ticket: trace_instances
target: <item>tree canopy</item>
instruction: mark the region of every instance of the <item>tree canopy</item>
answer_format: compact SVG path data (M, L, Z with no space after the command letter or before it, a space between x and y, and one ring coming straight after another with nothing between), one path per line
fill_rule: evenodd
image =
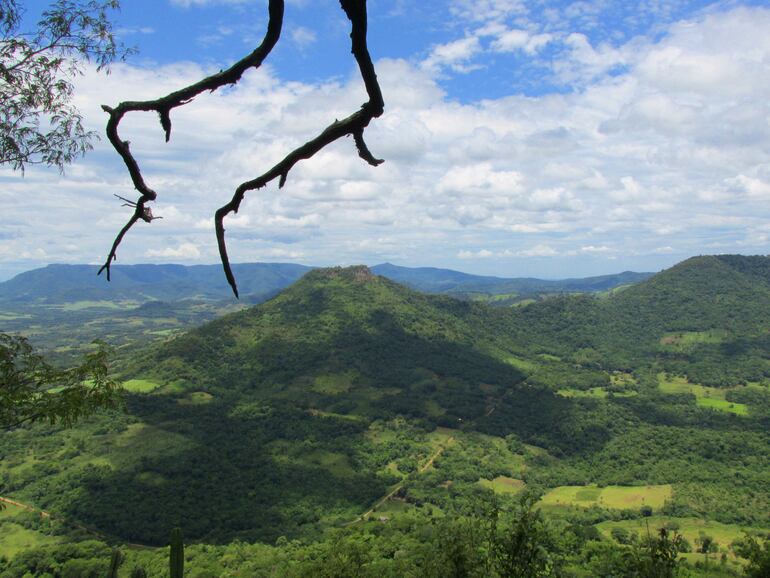
M25 2L21 0L0 0L0 165L23 171L28 164L41 164L57 167L61 170L79 156L90 150L96 134L86 129L80 111L73 104L73 78L81 73L84 62L94 62L101 71L117 58L122 58L129 52L115 38L109 13L119 8L119 0L55 0L42 14L33 30L25 30Z
M86 355L81 364L69 369L60 369L53 366L36 352L25 338L0 333L0 430L10 429L26 423L39 421L60 422L69 426L76 420L101 408L115 408L121 403L119 384L108 376L108 349L100 343L94 351Z

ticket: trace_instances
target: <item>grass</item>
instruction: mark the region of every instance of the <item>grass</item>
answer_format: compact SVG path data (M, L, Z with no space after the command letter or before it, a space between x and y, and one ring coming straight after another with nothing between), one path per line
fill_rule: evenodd
M726 392L736 388L725 389L709 387L691 383L684 377L674 376L670 376L664 373L658 373L658 379L659 387L662 392L670 394L677 394L688 393L693 394L696 398L696 404L700 407L729 412L740 416L744 416L748 414L748 406L744 404L731 402L725 399Z
M18 553L23 551L41 546L48 545L58 542L57 539L36 531L27 529L17 524L11 522L7 522L2 525L0 533L0 555L12 558Z
M663 349L681 352L691 351L697 344L715 344L722 343L725 339L727 335L725 331L721 330L708 330L710 331L688 332L679 332L669 333L660 338L660 344Z
M9 504L5 504L6 507L0 511L0 556L5 556L10 559L20 552L25 550L58 542L58 539L46 535L41 532L27 529L13 521L16 516L25 511L22 507Z
M339 395L348 392L353 385L353 381L356 377L356 371L349 371L332 374L323 375L315 377L312 387L313 391L329 395Z
M557 394L563 397L572 398L588 398L603 399L608 397L609 393L606 389L597 387L586 390L581 390L569 388L566 388L558 390ZM619 392L613 392L614 397L631 397L639 394L635 391L621 391Z
M647 518L617 521L606 521L595 526L605 537L610 537L612 529L619 527L642 536L646 536L648 523L651 534L671 523L678 525L677 531L686 538L694 548L696 539L702 532L714 538L721 550L725 550L735 540L741 537L746 530L756 530L747 527L694 518L670 518L662 516L653 516Z
M0 321L10 321L22 319L29 319L33 317L28 314L23 314L0 312Z
M492 480L480 479L478 483L482 486L491 490L497 494L518 494L525 487L525 483L521 480L505 476L498 476Z
M530 372L536 369L537 365L530 361L526 360L513 356L508 356L503 359L504 362L522 371L526 372Z
M563 397L572 398L595 398L602 399L608 397L608 392L602 388L592 388L588 390L581 390L569 388L557 390L557 394Z
M540 503L544 506L579 506L583 507L598 506L613 509L637 509L644 505L650 506L654 509L661 508L672 493L672 485L634 486L611 486L601 487L590 485L592 486L561 486L551 490L543 496Z
M207 392L197 391L189 394L188 398L182 398L177 401L181 405L202 405L210 403L214 398L214 396Z
M152 381L140 379L132 379L123 383L123 388L128 391L134 393L149 393L161 387L161 384Z

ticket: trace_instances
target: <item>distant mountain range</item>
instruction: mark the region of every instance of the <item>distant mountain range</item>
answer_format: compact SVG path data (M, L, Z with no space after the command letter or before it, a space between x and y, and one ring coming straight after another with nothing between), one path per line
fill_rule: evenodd
M108 283L104 277L97 276L98 265L50 265L46 267L28 271L0 284L0 301L23 303L38 302L51 304L81 301L126 300L142 302L155 300L176 301L188 299L211 300L231 299L231 294L220 265L115 265L112 269L112 280ZM650 277L652 273L627 272L581 279L545 280L530 278L507 278L473 275L447 269L431 268L408 268L385 263L371 267L372 272L422 292L463 296L525 296L543 293L599 292L638 282ZM295 282L313 267L284 263L245 263L232 266L244 301L255 303L270 297Z

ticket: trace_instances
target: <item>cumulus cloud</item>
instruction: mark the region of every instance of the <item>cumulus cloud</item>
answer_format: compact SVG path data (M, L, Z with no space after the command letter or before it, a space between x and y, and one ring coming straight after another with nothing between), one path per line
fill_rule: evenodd
M360 161L349 138L297 166L281 191L275 185L248 194L238 214L226 220L233 260L300 259L313 264L395 260L410 264L472 266L474 261L510 263L502 274L516 274L521 262L566 259L576 268L582 262L646 255L680 255L708 250L768 252L770 169L770 9L738 8L674 24L657 41L638 39L603 48L572 39L576 48L561 55L578 63L563 73L583 75L575 90L530 96L516 94L459 103L440 84L441 70L465 66L512 30L526 31L515 50L522 53L537 31L527 22L514 23L521 6L518 2L490 1L479 4L486 11L474 41L431 51L436 65L392 59L376 63L386 101L386 114L367 129L369 147L387 162L376 169ZM231 90L202 96L172 113L172 141L166 145L155 115L129 114L121 130L142 162L147 181L160 194L153 210L164 219L132 229L118 253L122 263L151 259L217 260L212 228L213 212L228 200L238 184L261 173L296 146L317 135L329 122L355 111L365 99L358 74L322 83L288 82L269 67L248 74ZM134 196L124 168L104 141L64 176L32 168L25 177L0 170L0 229L10 237L0 242L0 263L11 263L25 250L29 259L98 262L129 215L111 195ZM99 104L157 96L196 80L212 70L200 64L181 63L152 69L119 64L108 77L90 72L78 81L77 99L91 129L102 131L104 116Z
M201 253L197 246L192 243L182 243L176 247L167 247L160 249L149 249L144 253L148 257L174 258L185 259L195 259L200 257Z

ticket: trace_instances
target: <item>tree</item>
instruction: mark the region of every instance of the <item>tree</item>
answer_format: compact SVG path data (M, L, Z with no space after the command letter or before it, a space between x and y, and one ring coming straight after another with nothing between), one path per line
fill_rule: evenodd
M26 32L21 29L25 12L23 0L0 0L0 165L23 171L27 164L41 164L63 168L90 149L96 134L84 128L80 112L72 103L73 77L82 72L83 62L94 61L100 71L117 58L121 58L130 52L116 41L107 12L119 8L119 0L55 0L43 14L34 31Z
M98 344L96 350L86 355L80 365L69 369L58 369L47 362L43 357L36 353L24 337L0 334L0 430L12 429L26 423L45 421L52 423L60 422L68 426L78 419L102 408L114 408L119 406L122 398L119 384L108 377L108 349L102 344Z
M745 575L749 578L765 578L770 576L770 535L766 535L762 542L756 536L750 535L746 535L741 539L736 541L733 545L733 549L736 554L748 560L748 563L745 568Z
M281 189L285 184L290 171L300 160L310 158L331 143L343 137L352 136L359 156L373 167L385 161L373 157L364 140L364 131L371 121L384 113L384 102L367 44L367 0L340 0L340 4L351 24L351 51L357 62L369 100L357 111L342 120L336 120L322 131L318 136L291 152L278 163L260 176L244 182L237 187L231 199L215 212L215 228L220 256L226 277L236 297L239 291L229 262L225 240L224 220L230 213L237 213L246 193L264 187L277 178ZM129 142L121 139L117 130L126 113L141 111L157 113L167 142L171 135L172 125L170 113L174 108L188 104L201 93L213 91L225 86L236 84L247 70L259 68L279 40L283 25L284 0L269 0L267 30L261 45L229 68L155 100L141 101L124 101L114 107L103 105L103 109L109 116L106 130L109 141L123 160L135 189L140 193L138 201L126 203L134 209L133 214L118 234L99 273L105 272L110 280L110 266L115 259L117 250L126 233L140 220L149 223L155 220L147 203L156 200L158 194L145 183L138 162L130 150Z

